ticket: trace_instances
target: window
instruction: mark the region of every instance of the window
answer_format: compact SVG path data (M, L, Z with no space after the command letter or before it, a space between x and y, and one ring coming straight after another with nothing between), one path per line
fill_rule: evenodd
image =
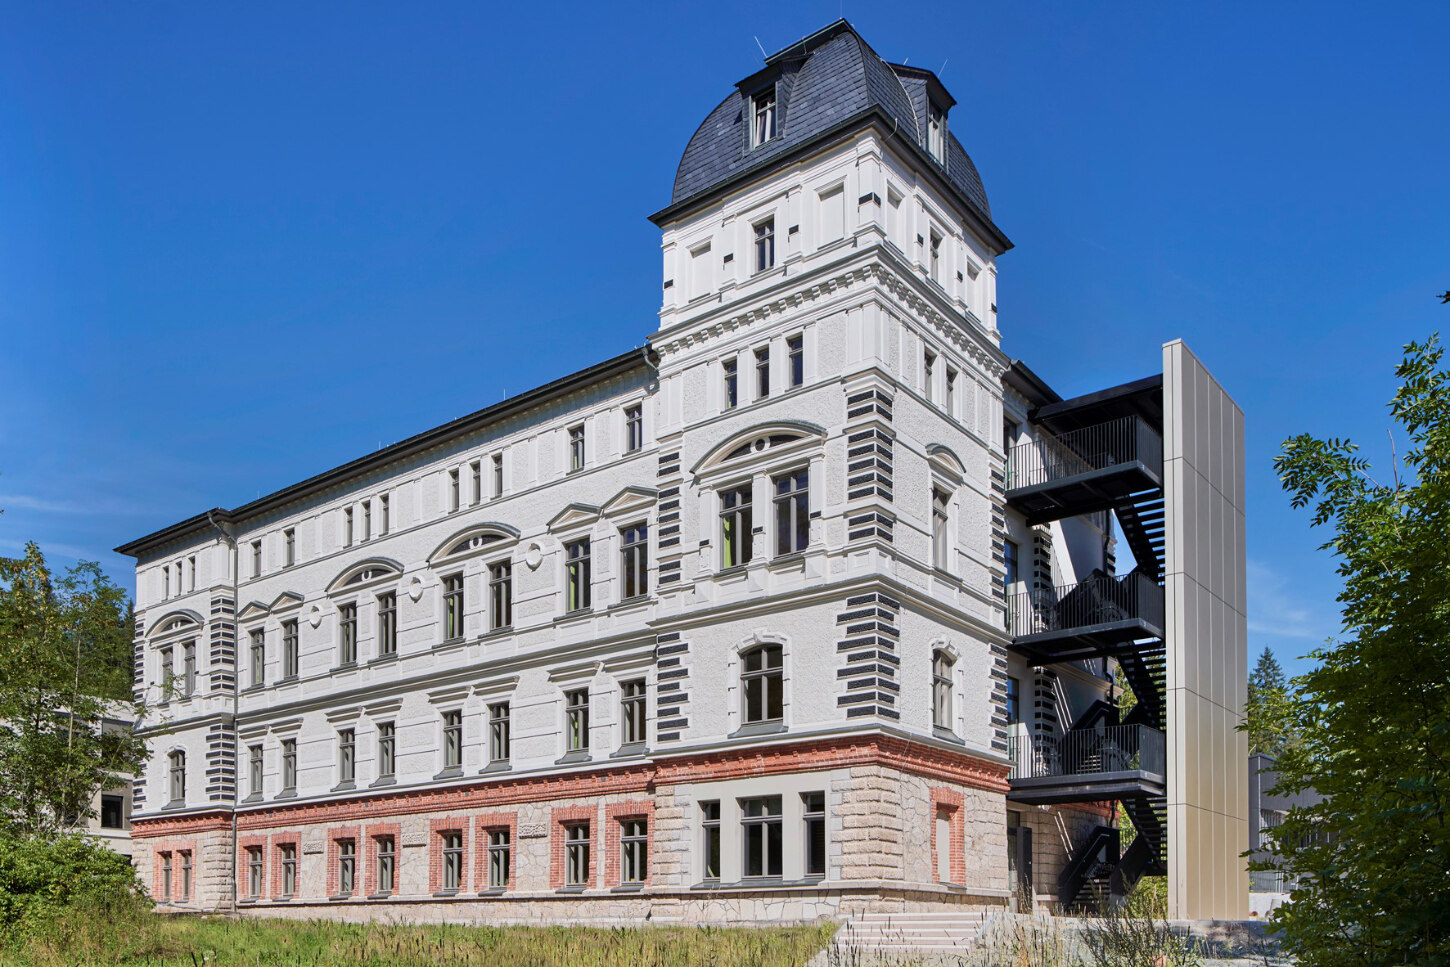
M459 470L455 468L449 471L449 513L455 512L460 509L460 489Z
M1019 426L1016 422L1008 420L1004 420L1003 427L1003 440L1002 442L1004 453L1009 451L1016 443L1020 430Z
M338 735L338 771L340 783L351 783L355 781L356 765L356 748L355 729L348 728L339 730Z
M339 606L339 627L340 631L339 646L339 663L344 666L354 664L357 659L357 603L348 603Z
M296 558L295 552L296 546L296 540L295 529L289 528L284 530L284 567L291 567L295 564Z
M171 597L171 575L170 564L163 566L163 599Z
M190 556L188 559L189 581L188 586L194 592L196 588L196 582L197 560L195 556Z
M801 470L774 478L776 522L776 554L798 553L805 550L809 542L809 470Z
M253 796L260 796L263 791L263 745L258 744L249 746L249 793Z
M350 506L343 510L344 518L344 546L348 547L352 546L354 539L353 520L353 510Z
M338 895L349 895L354 892L356 864L356 845L354 840L347 839L337 841L338 853L338 877L337 881Z
M470 463L472 487L472 503L476 505L482 502L483 498L482 467L482 460L475 460Z
M780 644L768 644L757 646L743 653L741 677L744 725L759 724L783 721L783 648Z
M390 507L389 496L385 494L378 497L380 514L379 529L380 536L385 536L389 532L390 524Z
M378 761L377 770L379 779L386 779L391 778L395 775L396 767L396 745L395 724L391 722L380 722L378 726Z
M637 818L621 819L621 882L628 884L636 884L646 882L648 875L648 820Z
M462 760L463 727L461 710L451 710L443 713L443 764L445 770L461 768Z
M264 685L265 656L264 631L260 628L250 631L250 683L253 687Z
M504 471L503 456L501 453L492 455L493 491L495 498L502 496L504 491Z
M625 600L648 594L648 528L646 524L642 523L622 529L622 595Z
M262 543L259 539L251 543L251 573L253 578L260 577L262 570ZM178 585L181 583L178 578Z
M124 795L106 794L101 797L101 806L100 817L101 827L107 829L123 829L125 825L124 820Z
M365 500L362 504L363 515L362 526L362 541L366 542L371 539L372 519L372 506L370 500Z
M193 868L191 850L180 852L181 884L180 899L188 900L191 893Z
M719 801L700 802L702 831L702 871L704 880L719 880L721 873L721 848L720 805Z
M173 864L172 852L163 852L160 854L162 863L162 884L161 891L163 900L170 900L172 896Z
M579 887L588 886L590 879L590 825L586 822L566 825L566 885Z
M179 804L184 802L186 794L186 757L185 752L177 750L169 754L169 787L171 804Z
M582 423L569 428L568 432L569 446L569 467L571 472L584 469L586 456L585 449L585 428Z
M737 363L736 359L728 359L722 362L724 397L724 409L736 408L738 401L738 384Z
M789 384L789 388L794 388L804 385L804 351L802 334L787 338L787 349Z
M511 861L511 841L510 830L503 828L490 830L488 834L488 855L489 859L488 884L490 889L501 890L506 889L510 883Z
M768 397L770 393L770 355L769 346L757 348L754 352L754 357L757 381L756 394L757 399L762 399Z
M281 745L282 755L282 784L284 793L291 793L295 791L297 780L297 760L296 739L289 738L282 741Z
M263 871L263 852L260 846L247 848L248 860L248 896L253 899L261 898L264 888Z
M642 406L637 404L625 408L626 442L626 453L632 453L641 449L643 445L643 427Z
M646 740L647 710L647 684L644 678L621 683L621 701L622 745L643 744Z
M283 640L282 669L282 678L287 679L295 678L299 672L299 655L298 622L293 619L282 622Z
M511 561L501 561L489 566L490 624L491 630L499 630L511 627L512 572Z
M279 847L280 852L282 881L281 888L281 895L285 897L295 896L297 892L297 846L293 844L284 844Z
M924 353L923 388L923 394L929 402L934 402L934 375L937 358L936 354L927 349Z
M188 642L183 645L183 661L182 692L183 696L189 698L195 693L197 681L196 647L194 642Z
M956 384L958 373L953 369L949 367L946 370L946 390L944 404L946 412L950 416L955 416L955 406Z
M931 230L929 238L930 257L929 268L930 279L940 284L940 273L941 251L943 237L936 232Z
M507 763L510 758L511 744L510 703L506 702L489 704L489 754L491 763Z
M396 595L393 591L378 595L378 657L387 657L397 653L397 606Z
M381 894L390 894L395 890L396 870L396 848L394 836L378 836L376 840L376 893Z
M171 696L175 677L173 657L173 650L169 647L160 647L158 651L162 687L164 692L163 701L168 700Z
M776 92L773 86L755 95L752 99L752 147L758 146L774 138L776 134Z
M589 747L589 705L590 697L588 689L578 689L565 692L566 708L566 727L567 751L572 752L587 751Z
M743 855L743 871L745 877L778 877L782 875L782 796L768 796L741 800Z
M805 840L805 875L810 876L823 877L826 872L826 842L825 797L823 792L802 793L803 816Z
M752 487L747 485L721 493L721 564L724 569L748 564L752 558Z
M946 165L946 113L933 103L929 107L928 130L928 150L932 157L940 164Z
M459 832L445 832L442 836L442 846L444 848L444 893L457 893L463 885L463 834Z
M586 538L566 544L566 569L567 573L566 608L568 612L583 610L590 607L591 593L590 541Z
M773 218L768 218L754 225L755 253L755 271L760 272L770 269L775 265L775 224Z
M444 578L444 640L453 640L464 636L464 577L459 573Z
M932 488L932 518L931 523L932 545L932 560L935 567L945 570L949 565L949 495L939 488Z
M1020 680L1015 677L1008 677L1006 684L1006 716L1009 726L1021 723L1020 702Z
M933 653L932 664L932 686L933 696L932 713L933 727L950 731L953 727L952 699L954 662L945 651L938 650Z

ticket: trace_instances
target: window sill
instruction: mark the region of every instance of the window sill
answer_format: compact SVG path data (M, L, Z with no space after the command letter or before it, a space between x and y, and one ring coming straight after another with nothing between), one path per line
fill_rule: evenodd
M365 899L372 900L382 900L391 898L392 894L391 892L380 892L378 893L368 894Z
M581 894L590 888L588 885L581 884L577 885L569 885L559 888L555 892L559 894Z
M554 625L588 617L592 615L593 611L592 607L585 607L566 612L554 619Z
M769 560L768 567L773 570L803 565L805 560L806 552L802 550L777 555Z
M250 684L241 690L240 694L245 696L253 693L257 693L265 690L265 683L261 682L255 682Z
M644 882L636 882L621 884L611 888L610 892L615 894L626 893L641 893L648 884Z
M650 600L650 596L647 592L621 599L614 607L619 608L633 606L645 603Z
M293 674L278 679L274 684L274 687L278 687L286 685L296 684L299 680L299 675Z
M183 809L187 806L184 800L172 800L162 807L163 811L170 810L178 810Z
M563 756L555 761L555 765L560 765L580 763L592 761L589 750L575 750L567 753Z
M492 887L478 893L479 898L492 898L504 896L507 892L507 887Z
M642 757L648 755L649 751L646 742L635 742L623 745L609 756L610 759L618 759L636 757Z
M509 760L501 760L490 764L479 771L479 775L492 775L511 772L511 764Z
M451 889L449 890L441 890L433 893L432 896L436 898L453 898L459 896L460 890L456 889Z
M239 801L243 804L258 802L262 802L264 798L261 793L253 793Z
M369 667L385 664L393 663L399 661L399 656L396 651L391 653L380 655L375 657L368 662Z
M297 794L295 789L291 789L287 790L284 790L274 797L277 800L283 800L296 798Z
M492 629L479 635L477 640L481 641L489 639L503 637L513 633L514 627L510 624Z
M715 578L730 578L744 575L752 562L748 561L743 563L720 569L715 572Z
M461 767L448 767L438 773L433 777L435 781L462 777L463 771Z
M335 894L328 897L328 901L344 901L353 899L354 895L351 893L343 893L339 894Z
M783 721L774 721L772 722L753 723L742 726L727 737L731 739L742 737L747 737L779 734L787 732L787 727Z
M369 785L369 788L375 788L396 785L396 775L389 775L387 776L381 776Z
M333 667L330 671L334 674L344 671L356 670L358 666L356 660L348 662L343 662Z
M933 737L940 740L950 742L954 744L965 745L965 741L961 738L951 729L938 726L933 726Z
M337 784L329 791L334 792L354 791L357 787L355 781L346 781Z
M434 649L439 649L460 644L465 642L466 636L455 636L439 642L434 645Z

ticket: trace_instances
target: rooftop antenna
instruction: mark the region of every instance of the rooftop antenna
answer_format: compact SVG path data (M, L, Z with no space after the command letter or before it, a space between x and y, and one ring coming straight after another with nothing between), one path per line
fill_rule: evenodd
M767 58L768 56L763 46L759 40L758 36L754 36L755 41L761 52L763 58Z

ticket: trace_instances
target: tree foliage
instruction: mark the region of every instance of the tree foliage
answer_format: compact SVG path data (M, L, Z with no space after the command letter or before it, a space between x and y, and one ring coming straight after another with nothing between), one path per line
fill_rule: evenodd
M1414 964L1450 964L1450 662L1450 379L1437 337L1408 347L1396 373L1402 384L1389 407L1410 445L1388 481L1374 480L1369 464L1350 441L1299 436L1286 441L1274 464L1295 508L1311 508L1313 524L1331 530L1324 548L1336 554L1342 580L1343 636L1310 655L1318 666L1295 680L1298 693L1291 701L1292 724L1301 738L1279 757L1280 790L1291 793L1312 788L1325 798L1321 806L1293 810L1275 834L1276 866L1305 879L1273 917L1301 962L1323 965Z
M0 827L23 833L49 833L92 813L91 800L97 788L136 776L144 758L144 745L128 731L100 727L109 704L130 700L131 608L125 593L111 582L95 563L84 562L57 576L50 570L39 548L31 542L20 559L0 559Z
M1243 730L1247 733L1250 754L1264 754L1277 759L1295 738L1292 722L1291 687L1271 650L1265 647L1248 681Z

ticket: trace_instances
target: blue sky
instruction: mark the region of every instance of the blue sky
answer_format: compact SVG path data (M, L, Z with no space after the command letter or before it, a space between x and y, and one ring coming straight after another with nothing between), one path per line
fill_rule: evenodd
M129 588L129 562L109 548L211 506L232 506L645 341L658 322L658 234L645 216L665 205L682 147L710 108L771 52L845 14L883 57L937 70L958 101L951 124L982 172L997 221L1018 246L998 262L1003 344L1068 396L1159 371L1161 342L1183 336L1247 411L1251 653L1270 646L1288 665L1338 628L1333 561L1313 549L1324 539L1284 499L1269 464L1283 438L1300 431L1357 438L1371 458L1387 457L1386 410L1401 345L1450 324L1433 295L1450 286L1447 4L1265 4L917 4L771 3L653 4L3 4L0 71L0 555L36 539L59 564L95 558Z

